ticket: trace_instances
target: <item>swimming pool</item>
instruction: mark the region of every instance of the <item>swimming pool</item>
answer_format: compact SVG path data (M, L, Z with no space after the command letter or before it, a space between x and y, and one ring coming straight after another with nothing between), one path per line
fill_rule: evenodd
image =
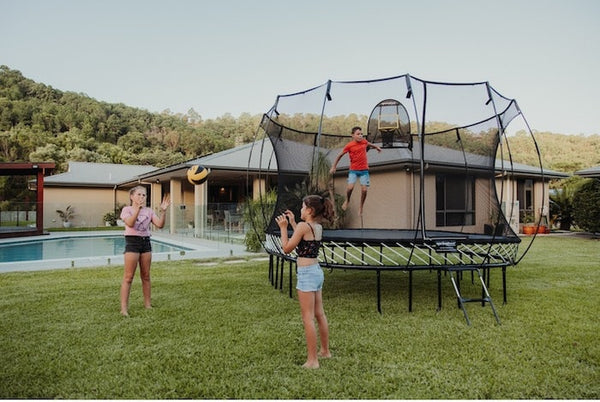
M29 240L4 244L0 244L0 263L23 261L50 260L56 259L96 257L109 256L115 256L123 254L125 246L125 238L121 235L113 235L109 236L88 236L64 237L55 239ZM157 253L185 251L191 251L191 248L169 244L155 239L151 239L153 252Z
M34 271L73 268L90 268L104 266L123 266L124 260L124 238L121 230L111 232L101 231L79 232L51 232L44 235L16 238L8 238L0 239L0 251L5 254L0 254L0 274L4 273L22 271ZM162 232L153 233L151 240L153 246L152 261L176 261L194 259L208 259L247 255L254 254L246 250L245 245L220 242L212 240ZM27 254L28 260L6 261L9 258L15 259ZM107 237L113 240L106 241Z

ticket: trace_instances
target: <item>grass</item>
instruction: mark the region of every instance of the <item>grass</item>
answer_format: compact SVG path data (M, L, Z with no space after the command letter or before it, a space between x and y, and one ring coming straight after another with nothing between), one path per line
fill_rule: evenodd
M492 272L490 291L503 324L497 326L490 308L473 303L466 306L473 325L467 327L461 311L457 308L449 278L443 277L443 309L437 312L436 274L418 271L414 276L413 312L407 312L407 273L382 272L382 315L376 312L375 276L374 272L326 271L324 301L330 324L332 358L321 362L321 370L305 370L300 367L305 358L304 339L297 300L287 297L287 276L282 292L273 289L267 279L267 262L253 261L204 265L194 261L156 262L153 266L153 310L144 310L138 277L133 285L129 318L120 317L118 292L122 271L120 267L108 267L0 274L0 398L133 399L466 399L600 399L600 352L598 310L600 299L599 240L539 236L526 258L516 267L508 268L508 303L503 306L499 272ZM466 273L461 286L465 292L479 292Z

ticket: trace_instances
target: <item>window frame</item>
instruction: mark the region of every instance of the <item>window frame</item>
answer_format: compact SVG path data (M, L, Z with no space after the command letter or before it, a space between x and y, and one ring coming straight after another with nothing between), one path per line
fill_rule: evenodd
M436 227L444 227L471 226L476 225L476 193L475 189L476 177L472 175L468 175L448 173L438 173L435 175L436 203Z

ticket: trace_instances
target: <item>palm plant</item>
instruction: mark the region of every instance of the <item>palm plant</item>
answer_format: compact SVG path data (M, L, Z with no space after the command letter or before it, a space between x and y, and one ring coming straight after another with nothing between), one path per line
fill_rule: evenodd
M74 210L71 205L68 205L65 210L61 210L57 209L56 211L64 223L65 222L69 222L71 218L75 216Z
M573 197L581 183L581 179L577 177L573 177L564 180L559 183L554 193L550 194L550 209L551 221L559 221L559 228L562 230L570 230L574 220L573 213Z

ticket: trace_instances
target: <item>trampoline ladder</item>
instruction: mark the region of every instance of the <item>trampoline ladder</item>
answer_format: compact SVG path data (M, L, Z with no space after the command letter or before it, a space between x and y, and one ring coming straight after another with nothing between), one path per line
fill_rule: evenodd
M477 274L481 283L482 289L482 294L481 298L466 298L461 295L460 289L457 283L458 279L458 272L455 280L454 274L454 270L449 270L450 278L452 282L457 298L459 306L462 310L468 326L472 325L469 318L465 307L465 303L474 302L481 302L483 307L486 302L489 303L495 318L498 324L501 324L500 320L490 295L487 288L483 277L479 268L473 268L471 272L475 271Z

